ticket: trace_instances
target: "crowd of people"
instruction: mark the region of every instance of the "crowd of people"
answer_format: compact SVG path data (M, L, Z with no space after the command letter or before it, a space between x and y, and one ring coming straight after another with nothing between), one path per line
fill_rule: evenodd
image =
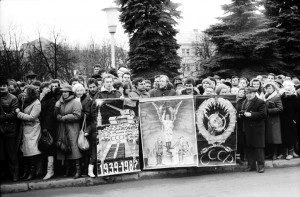
M300 82L296 77L292 78L288 76L270 74L257 76L250 80L244 77L233 76L225 79L215 76L196 81L190 77L183 78L177 77L171 81L167 75L159 75L150 80L138 77L132 80L131 74L127 68L122 67L117 71L106 72L99 65L95 65L93 74L87 79L81 75L71 78L68 83L55 79L42 82L37 80L37 75L32 72L27 74L24 81L16 81L0 75L0 141L1 179L11 177L12 181L25 180L30 180L41 177L45 180L52 178L55 174L63 173L65 177L72 176L77 179L83 175L95 177L97 124L97 116L96 99L117 98L142 98L184 95L236 95L237 101L236 107L237 111L237 162L242 163L247 160L249 164L245 171L253 171L264 172L265 159L291 159L298 156L299 152L300 120ZM57 135L64 131L71 144L71 153L67 154L56 148ZM83 131L90 144L89 150L83 151L78 148L77 139L85 119L87 128ZM39 150L38 143L41 135L46 132L50 133L54 142L47 150Z

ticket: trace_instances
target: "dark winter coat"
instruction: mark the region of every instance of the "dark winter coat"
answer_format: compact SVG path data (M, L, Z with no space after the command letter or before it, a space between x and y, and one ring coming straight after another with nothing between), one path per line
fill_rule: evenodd
M174 89L170 89L169 88L165 89L153 89L155 90L148 92L150 93L150 97L157 97L172 96L176 96L176 91Z
M243 130L243 120L240 118L238 118L237 123L237 143L243 146L245 145L245 134ZM239 98L237 101L236 107L237 111L237 113L241 112L243 103L245 101L246 97L242 97L244 98Z
M19 104L18 101L17 97L9 93L7 93L7 95L0 97L1 107L2 105L2 111L0 114L0 125L2 129L1 135L2 135L5 137L18 137L18 131L19 131L18 127L18 123L17 114L15 111L18 107Z
M281 131L280 118L280 114L283 110L283 108L280 96L275 90L272 94L265 98L266 105L267 109L266 130L266 143L277 144L281 144L282 142Z
M46 153L47 154L53 156L54 156L55 152L56 132L58 125L54 115L54 111L56 100L53 93L51 91L44 96L40 102L41 102L41 113L39 118L40 120L42 132L43 130L47 130L49 132L53 139L54 140L53 145Z
M282 102L283 106L283 112L282 112L280 117L281 121L281 129L282 139L282 143L288 146L291 146L295 144L297 140L297 125L296 123L299 111L299 102L296 95L292 95L288 96L284 94L281 97Z
M97 135L96 131L93 127L92 124L92 120L91 109L93 100L92 99L89 95L85 94L81 97L82 110L83 114L82 112L81 127L82 127L84 115L86 115L86 129L83 131L86 133L88 133L87 138L90 140L88 141L94 140L95 142Z
M75 100L73 94L66 99L62 99L62 98L58 101L57 102L55 106L55 113L57 120L59 123L58 132L67 132L67 135L70 140L71 144L72 150L71 154L66 155L58 150L57 153L57 159L61 160L66 158L67 159L78 159L82 157L82 155L80 151L79 150L77 142L79 134L80 128L80 122L82 110L82 106L80 102L76 100ZM61 118L58 118L60 114Z
M246 144L248 147L263 148L265 147L265 126L266 110L266 106L264 101L256 97L251 101L251 102L247 108L246 107L247 99L243 102L242 109L243 111L251 113L251 117L243 117L243 129L245 133L246 140Z

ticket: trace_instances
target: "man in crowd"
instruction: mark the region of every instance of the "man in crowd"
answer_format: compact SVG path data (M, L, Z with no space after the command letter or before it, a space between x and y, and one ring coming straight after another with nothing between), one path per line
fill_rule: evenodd
M174 96L176 95L176 91L173 89L172 84L171 84L169 79L168 76L164 75L161 75L159 79L159 89L156 89L150 92L150 97L157 97L170 96Z
M241 118L243 122L243 129L245 133L246 139L246 147L248 163L248 167L244 171L255 171L257 166L257 170L260 174L264 172L265 158L264 159L265 136L265 129L266 107L265 102L257 97L256 98L256 93L257 89L253 87L248 87L245 89L246 95L246 100L243 102L241 111L239 113L239 118Z
M269 83L270 82L274 82L275 78L275 74L271 73L269 73L267 77Z
M184 89L181 92L182 95L198 95L199 93L195 87L194 89L194 80L191 78L187 78L185 81L184 85Z
M148 92L151 90L151 81L149 80L145 80L145 85L147 93Z
M124 85L127 84L131 84L131 76L129 72L125 72L127 73L124 73L122 77L122 81Z
M135 88L132 92L129 93L129 98L149 98L150 96L148 92L146 90L145 83L145 79L143 78L136 78L133 82L133 84Z
M100 64L95 64L94 66L93 75L98 75L101 68Z
M239 89L238 87L239 83L239 77L237 76L232 76L231 79L231 83L232 87L231 90L231 94L237 94Z
M37 80L37 73L36 75L33 71L29 71L26 76L27 83L30 84Z
M0 152L1 168L0 166L1 174L5 169L4 164L7 163L14 182L19 180L19 165L17 155L18 148L17 139L18 135L17 118L16 110L18 107L18 101L17 97L13 95L8 92L8 82L6 78L0 75L0 109L1 107L0 114L0 127L2 128L0 134Z
M89 92L90 99L91 97L94 102L96 96L98 92L98 83L96 79L92 78L90 78L89 80L88 78L87 84Z
M241 89L243 89L247 87L248 83L248 82L247 78L243 77L242 76L239 80L238 88Z

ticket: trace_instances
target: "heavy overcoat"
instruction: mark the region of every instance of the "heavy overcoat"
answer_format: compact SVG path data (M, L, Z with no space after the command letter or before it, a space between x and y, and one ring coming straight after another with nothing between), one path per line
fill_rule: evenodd
M251 101L251 102L247 108L246 104L248 100L247 99L243 102L242 109L243 111L252 113L250 117L243 117L243 127L245 134L246 140L246 144L248 147L263 148L265 147L265 126L266 110L266 106L264 101L256 97Z
M57 123L55 119L54 113L54 109L56 101L53 93L51 92L49 92L42 98L41 103L41 112L40 116L41 128L42 132L45 129L49 132L53 139L54 140L53 145L45 153L49 155L54 156L55 151L56 133L57 127Z
M283 108L280 96L275 90L272 94L265 99L267 111L266 126L266 143L275 144L280 144L282 143L281 130L280 118L280 114L283 110Z
M281 124L282 143L288 146L291 146L297 143L297 120L299 113L299 101L296 95L294 95L286 96L284 93L281 97L282 102L283 106L283 111L280 116Z
M17 116L18 118L22 120L21 127L23 135L21 149L22 153L23 151L23 156L32 156L37 155L42 153L38 150L38 140L40 136L41 130L40 122L38 117L39 117L41 110L41 105L40 101L37 99L24 109L24 112L19 112Z
M79 150L77 142L80 129L80 121L82 109L82 105L79 101L75 100L73 94L66 99L62 99L62 98L58 101L57 102L55 106L55 114L59 123L58 133L59 132L66 132L71 144L72 151L71 154L66 155L58 150L57 151L57 158L58 160L69 159L78 159L82 157L82 155L80 151ZM58 118L60 114L61 118Z

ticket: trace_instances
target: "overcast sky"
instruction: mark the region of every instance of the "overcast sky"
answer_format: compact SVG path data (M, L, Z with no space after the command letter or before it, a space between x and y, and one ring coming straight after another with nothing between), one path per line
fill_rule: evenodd
M71 43L75 45L77 43L84 46L93 38L97 42L110 38L107 27L105 13L101 10L112 5L113 0L1 0L0 7L0 29L1 33L7 33L9 26L13 27L22 32L25 41L31 41L38 38L37 37L39 31L44 38L49 38L49 30L54 27ZM192 32L194 28L202 31L209 27L209 25L214 24L219 21L215 18L223 15L221 5L231 2L228 0L173 0L173 2L182 3L178 10L182 11L182 18L178 21L179 23L176 27L180 32L177 38L179 42L183 42L188 32ZM115 37L118 42L126 43L128 40L120 23L119 23Z

